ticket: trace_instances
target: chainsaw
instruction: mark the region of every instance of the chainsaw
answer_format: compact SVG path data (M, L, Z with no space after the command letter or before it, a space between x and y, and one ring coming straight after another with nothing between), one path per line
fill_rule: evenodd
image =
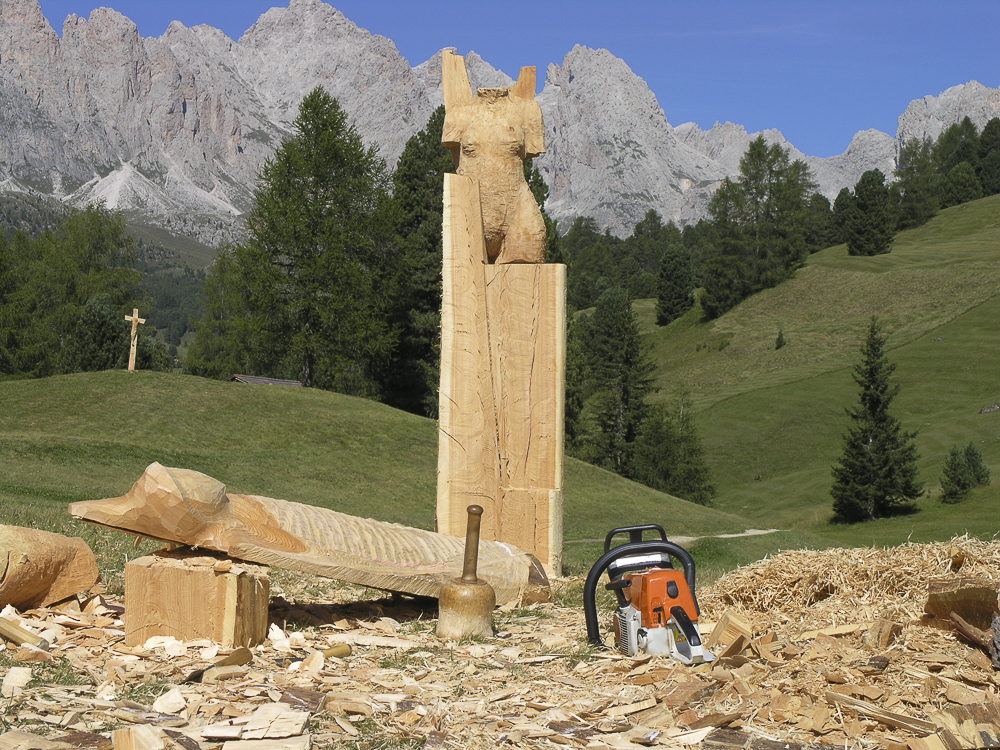
M589 572L584 589L584 608L589 643L600 648L605 647L600 631L596 606L596 589L602 575L607 572L609 580L605 587L615 593L619 605L613 620L616 646L623 654L634 657L643 654L667 654L686 665L710 662L716 657L704 648L697 626L699 609L695 593L695 564L690 554L680 546L668 540L663 528L654 524L615 528L605 538L605 552ZM629 542L612 547L615 536L629 534ZM659 540L643 540L644 531L658 531ZM673 569L672 558L681 562L684 571Z

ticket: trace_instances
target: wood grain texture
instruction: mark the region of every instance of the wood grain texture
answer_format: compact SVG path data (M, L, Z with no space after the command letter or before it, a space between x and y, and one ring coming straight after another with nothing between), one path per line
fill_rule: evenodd
M544 263L546 230L539 208L524 178L524 161L545 152L544 124L540 107L534 98L533 68L522 69L521 79L510 88L482 88L472 98L464 58L445 50L442 54L442 85L446 109L441 141L452 150L457 174L471 178L479 186L486 252L489 258L498 263Z
M207 638L226 647L251 647L262 643L267 635L269 596L269 579L266 567L252 564L234 565L227 571L215 570L213 558L191 551L159 552L133 560L125 564L125 643L130 646L143 644L151 636L171 636L183 641Z
M468 178L446 173L444 183L442 331L439 420L438 494L436 514L436 529L443 534L465 537L468 505L481 505L489 529L483 538L496 540L497 536L492 530L499 490L499 469L496 458L498 430L491 371L486 311L486 262L479 205L478 185Z
M84 540L44 531L13 526L0 526L0 608L9 604L20 610L43 607L70 597L93 586L99 579L98 567L92 551Z
M487 264L476 208L477 190L472 179L458 175L445 175L443 291L437 525L440 532L454 536L465 535L466 508L474 503L483 507L482 538L510 543L538 557L551 575L561 573L564 454L565 304L565 266L554 264Z
M70 504L69 511L76 519L148 537L218 551L236 558L314 574L384 590L436 597L447 579L461 575L465 540L391 523L359 518L327 509L258 496L227 494L225 484L198 472L166 467L154 462L124 497ZM535 559L510 545L485 541L480 544L479 575L495 588L498 603L547 600L550 594L548 584Z

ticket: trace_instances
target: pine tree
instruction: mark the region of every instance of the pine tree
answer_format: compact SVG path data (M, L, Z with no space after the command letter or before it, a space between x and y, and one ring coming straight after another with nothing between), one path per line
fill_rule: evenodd
M734 181L726 178L715 192L709 205L712 231L711 238L718 262L705 264L700 271L706 292L701 305L710 318L720 315L753 293L774 286L790 276L807 255L806 229L809 215L809 198L816 186L804 161L791 161L788 152L778 144L768 145L760 135L752 142L740 162L740 176Z
M941 191L941 201L943 208L962 204L983 197L983 190L976 175L975 171L971 164L963 161L949 171L943 183Z
M886 338L877 319L873 316L861 348L862 360L854 369L854 379L860 389L860 404L847 410L853 424L843 438L844 454L832 471L834 480L831 492L836 520L850 523L895 515L909 511L913 503L922 493L922 485L917 478L917 452L913 441L915 433L904 432L899 421L889 413L890 405L901 389L899 385L890 385L890 378L896 366L888 362L885 353Z
M890 252L893 237L895 221L890 208L889 193L883 173L877 168L864 173L855 187L854 194L854 208L848 213L844 228L849 255L856 256L873 256Z
M656 312L657 324L661 326L667 325L681 316L694 306L694 286L693 271L688 251L681 244L670 244L660 259Z
M651 375L654 368L642 340L632 303L624 289L614 287L604 292L599 299L590 322L590 365L596 389L600 390L595 417L600 431L593 439L593 461L620 474L627 474L632 448L647 413L645 398L651 389Z
M8 355L14 372L39 377L54 374L59 366L59 356L63 345L70 339L89 300L106 294L115 306L132 308L140 297L140 274L137 268L137 241L128 231L122 212L108 210L101 204L92 204L59 220L55 229L31 238L20 232L14 235L9 257L18 284L8 294L4 305L15 327L12 332L0 335L0 339L7 339Z
M225 291L225 300L209 300L209 309L228 310L229 318L217 333L227 338L221 349L240 373L299 379L304 384L361 396L378 396L380 378L395 343L387 318L387 270L391 265L391 218L386 168L375 147L366 147L337 101L318 86L304 98L292 126L294 133L263 166L246 223L248 240L234 247L226 263L213 265L212 274L229 273L230 279L206 285L206 295ZM197 353L203 361L210 351L204 348ZM215 326L215 321L203 321L201 328Z
M634 480L653 488L695 503L706 505L715 494L701 444L695 431L690 404L686 396L682 395L671 405L659 404L651 408L641 427L641 433L635 442L632 454L629 476Z
M435 110L424 129L409 139L398 162L393 178L393 199L397 207L397 242L399 253L391 315L392 322L399 332L399 344L388 372L386 402L399 408L436 418L438 406L442 249L442 209L443 175L456 171L451 152L441 141L445 111L442 105Z

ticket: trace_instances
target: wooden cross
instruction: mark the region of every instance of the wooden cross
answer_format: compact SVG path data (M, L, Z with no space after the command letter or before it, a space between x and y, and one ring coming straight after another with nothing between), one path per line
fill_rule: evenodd
M128 371L134 371L135 367L135 363L137 342L137 327L140 323L144 324L146 320L138 317L138 309L134 307L132 316L125 316L125 321L132 322L130 342L130 353L129 358Z

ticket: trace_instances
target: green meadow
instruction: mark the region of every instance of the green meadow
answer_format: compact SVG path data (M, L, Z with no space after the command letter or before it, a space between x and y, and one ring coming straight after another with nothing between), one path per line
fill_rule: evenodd
M635 303L657 367L657 398L667 399L683 391L690 395L718 495L708 508L662 494L576 460L567 459L565 483L566 571L582 575L602 551L602 538L613 526L659 522L673 536L707 537L688 544L704 579L786 548L885 545L946 539L963 532L988 539L1000 530L1000 410L982 414L983 408L1000 402L1000 195L946 210L922 228L899 234L890 255L851 259L842 245L814 254L790 281L752 297L716 321L704 322L697 308L668 327L656 328L652 299ZM67 514L68 502L123 495L151 461L201 471L223 481L232 491L266 495L427 529L434 526L437 436L435 422L368 401L316 390L225 383L177 374L107 372L0 382L0 520L4 522L84 535L92 544L106 573L114 574L134 551L130 537L74 523ZM928 488L912 515L851 526L830 525L830 472L849 421L844 410L858 399L851 372L865 326L874 313L884 322L901 394L893 406L905 429L918 431L921 476ZM943 505L939 499L939 477L950 446L975 441L994 474L994 485L975 490L961 505ZM716 539L750 528L779 530L769 535ZM775 350L779 330L787 345Z

